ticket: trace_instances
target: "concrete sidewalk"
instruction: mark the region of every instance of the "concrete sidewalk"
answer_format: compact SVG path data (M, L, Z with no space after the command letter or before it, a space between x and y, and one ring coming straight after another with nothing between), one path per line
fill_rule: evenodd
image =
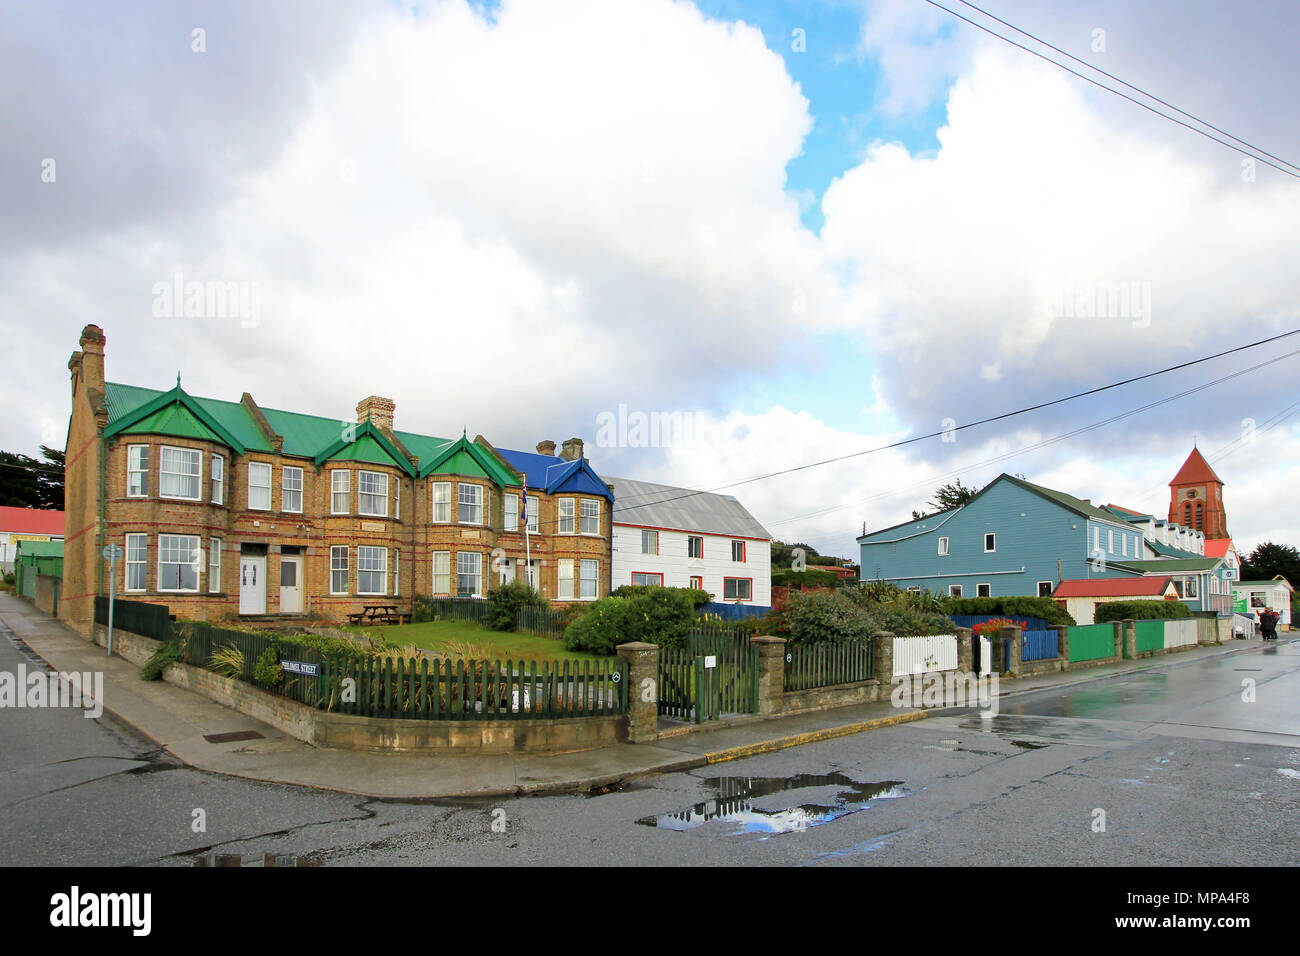
M708 729L669 737L654 745L619 744L595 750L564 754L445 755L391 754L314 747L200 695L162 681L141 681L135 665L113 656L9 592L0 592L0 639L6 629L57 671L103 671L105 712L196 769L262 781L306 786L387 799L423 799L502 796L588 790L655 773L684 770L919 719L944 711L894 708L888 701L783 717L742 717ZM1000 682L1001 698L1191 662L1260 646L1259 640L1193 649L1172 655L1083 670ZM260 733L257 739L213 743L206 737L244 731Z

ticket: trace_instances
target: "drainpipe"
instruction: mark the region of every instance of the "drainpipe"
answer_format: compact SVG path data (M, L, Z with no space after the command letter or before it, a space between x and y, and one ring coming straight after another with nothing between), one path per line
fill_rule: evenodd
M104 569L101 557L104 546L105 532L105 520L106 456L106 443L102 428L99 430L100 448L98 485L99 511L98 534L98 546L92 559L96 562L98 573L97 594L101 597L104 593ZM93 629L93 613L92 615L92 631Z

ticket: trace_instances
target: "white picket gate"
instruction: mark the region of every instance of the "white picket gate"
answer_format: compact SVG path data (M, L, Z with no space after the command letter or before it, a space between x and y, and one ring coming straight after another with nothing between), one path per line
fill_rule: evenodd
M992 650L993 644L991 638L980 636L973 638L979 642L980 651L978 672L981 676L993 673L994 669L992 659Z
M938 671L954 670L957 666L957 640L955 635L928 635L930 636L895 637L893 641L893 677L907 676Z
M1198 642L1198 628L1196 619L1165 620L1164 639L1164 645L1165 649L1188 646L1195 646Z

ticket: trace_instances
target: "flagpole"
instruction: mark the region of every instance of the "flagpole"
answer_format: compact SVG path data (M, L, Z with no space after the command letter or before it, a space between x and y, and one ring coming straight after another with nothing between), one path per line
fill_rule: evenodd
M523 510L523 521L525 532L526 550L525 583L530 587L532 587L529 575L531 570L531 556L527 501L528 495L526 475L524 479L522 500Z

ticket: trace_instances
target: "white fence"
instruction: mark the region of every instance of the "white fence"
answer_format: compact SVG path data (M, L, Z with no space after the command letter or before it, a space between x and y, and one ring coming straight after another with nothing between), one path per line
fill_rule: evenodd
M1256 635L1256 623L1255 619L1246 615L1238 613L1234 613L1233 617L1234 637L1240 636L1246 639L1253 639Z
M895 637L893 641L893 676L896 677L957 669L957 640L955 635L931 635L910 637Z
M1195 646L1198 642L1198 622L1194 619L1182 619L1165 621L1164 638L1164 645L1165 649L1188 646Z

